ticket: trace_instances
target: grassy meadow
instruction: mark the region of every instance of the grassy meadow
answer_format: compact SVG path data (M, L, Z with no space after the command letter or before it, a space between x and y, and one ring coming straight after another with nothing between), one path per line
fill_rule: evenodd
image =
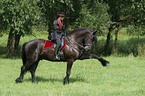
M57 62L41 61L38 66L36 73L37 81L38 79L38 84L36 84L32 83L30 74L28 71L25 75L24 80L22 83L18 84L15 83L15 79L19 76L20 72L20 68L22 64L21 59L12 59L0 58L1 63L0 66L1 70L0 71L0 96L144 96L145 94L145 62L144 58L140 57L130 57L132 56L124 57L117 57L111 56L109 57L105 57L106 59L110 61L111 66L107 67L103 67L98 61L93 59L91 60L86 60L82 61L78 60L74 63L72 70L72 73L70 77L70 84L64 86L63 83L63 79L65 76L66 67L66 63L62 62Z
M117 55L112 55L108 57L103 57L109 61L111 66L107 67L103 67L100 63L100 62L94 59L80 61L82 60L77 60L74 64L72 68L70 79L70 84L64 86L63 83L63 78L65 77L66 69L66 63L64 62L52 62L44 60L40 62L36 71L36 77L38 81L38 84L36 84L32 83L31 76L29 72L26 73L23 82L18 84L15 83L15 79L19 76L20 72L20 68L22 65L21 56L20 58L21 51L18 52L17 56L14 58L6 58L6 47L8 34L4 34L4 36L0 38L0 96L145 96L145 57L144 55L140 55L135 57L131 54L123 55L115 56ZM36 33L35 34L36 37L32 36L26 36L21 38L20 44L20 48L19 50L21 50L21 47L23 43L37 38L47 39L47 33L45 30L44 32ZM124 48L129 48L128 43L125 41L133 38L129 36L120 36L119 38L120 42L124 42L126 44ZM98 42L100 39L103 43L104 37L99 37L99 38ZM144 37L140 37L142 38L141 44L144 44ZM144 53L144 49L140 48L142 49ZM138 50L140 49L136 50L134 51L140 51ZM121 48L121 46L118 47ZM100 44L102 43L97 43Z

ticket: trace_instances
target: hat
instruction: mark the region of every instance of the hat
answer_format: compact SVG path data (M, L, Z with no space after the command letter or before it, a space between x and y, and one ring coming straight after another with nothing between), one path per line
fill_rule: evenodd
M59 12L58 15L58 17L65 17L65 13L63 12Z

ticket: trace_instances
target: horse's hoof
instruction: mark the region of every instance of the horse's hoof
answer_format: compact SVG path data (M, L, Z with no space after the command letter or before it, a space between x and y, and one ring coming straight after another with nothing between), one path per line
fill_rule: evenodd
M66 82L64 81L63 85L69 84L69 82Z
M102 64L104 67L109 66L110 66L109 62L107 61L108 62L103 62Z
M109 61L108 63L107 61L106 66L110 66Z
M64 81L63 85L69 84L69 82L66 82Z
M33 83L38 84L38 82L36 81L32 81Z
M17 82L15 83L22 83L23 80L19 78L18 77L15 81Z
M64 78L63 86L64 85L69 84L69 80L66 78Z

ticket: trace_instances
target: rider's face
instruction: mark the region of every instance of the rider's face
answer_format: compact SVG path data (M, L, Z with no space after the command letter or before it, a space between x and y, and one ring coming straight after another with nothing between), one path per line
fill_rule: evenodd
M60 17L60 20L64 20L65 17Z

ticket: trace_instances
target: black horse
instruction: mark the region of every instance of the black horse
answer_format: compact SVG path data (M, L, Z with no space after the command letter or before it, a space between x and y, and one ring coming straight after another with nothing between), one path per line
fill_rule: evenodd
M86 28L78 28L72 31L66 38L66 46L63 50L63 52L65 60L61 58L59 59L61 60L55 60L54 57L54 48L51 48L43 49L45 41L46 40L40 39L33 40L29 42L23 44L22 53L22 57L23 65L21 68L21 70L20 77L16 79L16 83L24 81L23 80L24 74L26 71L30 71L32 76L32 81L36 83L37 83L36 77L35 74L36 69L39 62L39 61L43 59L51 61L66 61L67 63L67 67L66 76L64 79L64 84L68 84L69 82L69 78L72 66L74 61L78 59L82 60L85 59L89 59L93 58L97 59L101 62L103 66L109 66L109 62L104 59L100 57L95 54L86 54L88 53L87 51L91 50L92 44L93 41L95 40L97 31L93 31L92 29L88 28L84 27Z

